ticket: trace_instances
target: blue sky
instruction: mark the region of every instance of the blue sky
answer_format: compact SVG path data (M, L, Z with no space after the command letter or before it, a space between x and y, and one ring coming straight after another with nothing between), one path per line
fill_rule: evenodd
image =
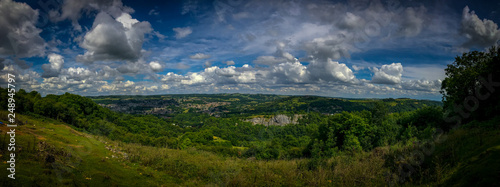
M336 1L302 1L248 0L181 1L77 0L46 0L22 1L2 0L0 4L0 56L2 76L2 86L6 85L6 74L11 73L16 74L18 87L28 91L35 90L45 95L68 92L83 95L95 95L197 93L262 93L296 95L318 95L334 97L365 98L408 97L412 98L440 100L439 92L446 65L452 63L457 55L473 50L483 50L500 42L500 31L498 27L500 3L491 1L418 1L400 0L376 1L358 0Z

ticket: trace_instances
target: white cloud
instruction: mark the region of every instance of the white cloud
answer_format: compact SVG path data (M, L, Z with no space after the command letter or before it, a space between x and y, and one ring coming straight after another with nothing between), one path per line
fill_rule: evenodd
M46 78L50 77L54 77L58 76L64 63L64 58L60 55L52 53L48 55L49 64L43 64L42 67L43 71L42 77Z
M279 64L279 65L273 67L272 71L271 69L272 74L278 83L296 83L307 82L309 74L308 75L307 67L303 65L302 65L298 60L293 63L288 62Z
M97 76L97 72L93 72L87 69L88 68L76 67L70 67L65 71L65 75L64 76L70 79L72 79L80 81L85 80L89 80L90 77L95 76ZM96 78L100 79L101 78L95 77L94 78L94 79Z
M194 59L198 60L210 58L211 56L207 54L199 53L197 53L194 55L189 56L190 59Z
M185 79L181 80L181 84L189 85L198 84L204 83L207 82L206 78L204 77L202 73L190 73L187 75L187 79ZM205 70L206 72L206 69Z
M124 13L123 14L116 18L116 21L120 22L123 26L127 30L133 29L133 25L140 22L136 19L133 19L130 14Z
M308 67L312 80L317 81L336 82L353 83L357 81L351 69L346 66L346 64L340 63L336 61L332 61L329 57L326 61L312 60Z
M180 39L186 37L192 33L192 29L189 27L175 27L177 28L173 28L173 32L174 31L176 32L175 37L176 39Z
M38 35L43 31L35 26L38 19L39 12L33 9L25 3L20 3L9 0L1 0L0 5L0 55L14 55L19 58L37 56L43 55L45 48L45 41Z
M77 60L85 62L104 61L113 61L117 60L136 61L141 55L142 45L144 41L144 35L152 31L151 25L146 21L140 22L136 19L132 19L130 15L126 13L124 13L114 20L108 13L101 12L96 17L91 31L86 34L82 43L81 46L87 50L84 55L77 55Z
M378 70L375 66L371 69L374 74L371 81L372 83L381 84L398 84L401 82L401 78L403 70L403 66L399 63L394 63L387 65L381 65L383 66L379 69Z
M220 76L231 77L240 75L240 73L238 72L236 72L236 67L234 66L228 66L230 67L220 69L216 69L215 72L216 74Z
M150 68L155 72L159 72L163 70L163 67L161 63L157 61L153 61L149 63Z
M474 47L472 46L481 47L488 47L492 46L496 44L496 42L500 40L500 30L498 29L498 25L491 20L485 19L481 20L475 13L474 11L470 11L468 5L463 9L462 18L462 23L461 21L462 26L461 31L468 39L467 43L462 44L466 47Z

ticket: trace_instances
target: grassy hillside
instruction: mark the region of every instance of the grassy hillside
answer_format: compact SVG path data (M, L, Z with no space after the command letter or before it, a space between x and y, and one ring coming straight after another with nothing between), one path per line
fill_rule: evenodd
M17 145L16 160L16 180L11 180L6 177L1 177L1 186L58 186L62 185L75 186L80 186L84 184L88 186L104 186L109 185L113 186L120 185L120 186L131 185L136 186L141 184L150 185L156 185L155 181L148 180L148 177L139 174L152 169L128 162L122 162L123 156L106 149L107 144L100 141L98 137L76 131L67 125L48 118L36 118L18 115L17 119L26 123L16 128L16 141ZM7 155L6 144L6 126L1 126L2 133L1 142L2 148L0 168L8 168L5 162L9 159ZM7 170L2 169L0 173L3 176L7 176ZM2 111L2 116L6 116L6 112ZM162 178L168 179L168 176L163 175Z
M117 141L112 141L107 138L76 131L68 125L49 118L18 115L17 119L25 124L19 126L16 131L18 146L16 166L16 180L11 180L6 177L0 177L0 186L153 186L192 185L267 186L382 186L391 184L400 185L450 185L467 186L471 185L498 186L500 177L500 163L498 159L500 155L500 128L497 118L487 122L476 122L461 129L451 131L444 140L435 144L435 149L430 156L427 156L421 165L415 165L416 171L402 181L398 171L402 163L412 161L411 153L420 147L409 141L390 146L376 148L368 152L345 152L329 158L322 159L310 158L263 161L250 158L227 157L191 148L180 150L129 144ZM7 168L6 127L2 125L1 147L0 167ZM8 171L1 169L0 175L6 176ZM0 115L5 116L6 112L2 111ZM402 156L407 159L396 159Z

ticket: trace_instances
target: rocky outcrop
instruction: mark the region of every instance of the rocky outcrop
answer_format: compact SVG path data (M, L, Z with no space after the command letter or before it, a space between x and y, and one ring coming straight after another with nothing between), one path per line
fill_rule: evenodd
M304 115L300 115L296 114L292 117L282 114L281 114L268 118L258 117L246 120L247 121L251 122L255 125L257 124L261 124L266 126L275 125L283 126L289 124L296 124L298 123L298 119L299 119Z

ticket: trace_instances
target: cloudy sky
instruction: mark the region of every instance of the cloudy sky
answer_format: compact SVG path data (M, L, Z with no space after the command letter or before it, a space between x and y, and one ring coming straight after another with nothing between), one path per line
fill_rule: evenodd
M445 76L443 70L458 55L471 50L483 50L499 43L500 3L492 1L469 1L383 0L379 1L357 0L335 1L224 0L206 1L167 1L163 2L123 0L37 0L24 2L9 0L0 0L0 54L1 86L6 87L7 72L16 75L16 86L27 91L36 90L44 95L68 92L83 95L95 95L197 93L265 93L295 95L316 95L355 98L367 97L372 98L401 97L440 100L440 85Z

